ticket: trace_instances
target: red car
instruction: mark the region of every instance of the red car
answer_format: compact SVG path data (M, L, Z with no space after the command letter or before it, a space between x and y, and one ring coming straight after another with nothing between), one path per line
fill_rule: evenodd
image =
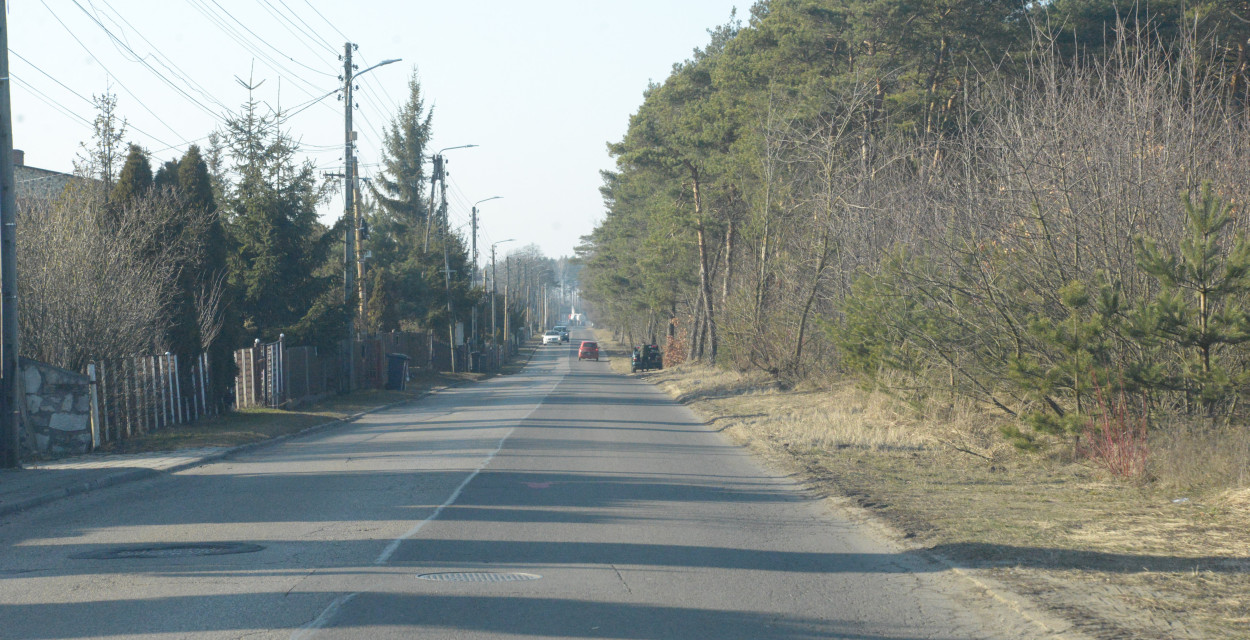
M583 341L580 345L578 355L578 360L587 359L591 359L598 361L598 357L599 351L597 342L593 341Z

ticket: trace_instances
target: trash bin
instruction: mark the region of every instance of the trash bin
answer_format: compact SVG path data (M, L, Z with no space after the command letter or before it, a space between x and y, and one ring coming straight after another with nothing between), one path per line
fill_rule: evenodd
M474 373L481 373L481 357L482 355L480 351L474 351L470 353L470 371Z
M388 390L404 390L408 374L408 365L410 357L404 354L396 353L387 354L387 381L385 387Z

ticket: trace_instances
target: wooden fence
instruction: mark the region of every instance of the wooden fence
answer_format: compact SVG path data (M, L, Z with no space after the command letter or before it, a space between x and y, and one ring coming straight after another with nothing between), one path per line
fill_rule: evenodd
M256 407L293 408L348 389L381 389L387 385L387 356L395 353L407 356L411 370L449 370L451 351L429 333L393 332L366 336L354 342L351 353L355 361L355 379L348 384L342 345L330 355L313 347L288 347L282 338L272 343L255 343L253 347L237 350L233 356L238 369L234 387L236 408ZM206 353L185 362L169 353L89 362L86 373L91 381L101 443L154 432L217 415L219 406L210 392L211 364ZM508 352L516 351L511 340L499 349L487 347L480 356L483 371L497 370ZM470 363L466 347L456 348L456 370L465 371Z
M99 419L98 429L101 442L113 441L196 421L202 417L216 415L216 403L211 400L208 387L211 373L208 355L203 353L189 362L180 362L177 355L167 353L162 355L133 357L89 362L86 372L93 386L93 399Z

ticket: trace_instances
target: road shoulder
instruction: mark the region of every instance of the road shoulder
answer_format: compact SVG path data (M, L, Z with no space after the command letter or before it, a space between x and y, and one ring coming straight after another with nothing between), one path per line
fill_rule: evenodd
M975 442L951 442L904 433L919 430L900 415L885 417L880 408L864 406L862 390L785 390L763 377L742 376L708 368L685 366L641 375L693 409L704 420L779 469L796 474L840 510L914 552L928 555L1041 625L1066 637L1115 638L1247 638L1244 594L1250 591L1250 554L1236 531L1244 531L1248 510L1240 503L1217 505L1171 500L1147 489L1108 481L1093 469L1072 465L1056 468L1029 460L979 456Z

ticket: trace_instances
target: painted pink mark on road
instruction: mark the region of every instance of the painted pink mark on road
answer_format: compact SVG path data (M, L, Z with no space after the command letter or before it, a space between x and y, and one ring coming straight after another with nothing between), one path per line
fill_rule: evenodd
M532 489L547 489L551 487L552 483L550 482L525 482L526 486Z

